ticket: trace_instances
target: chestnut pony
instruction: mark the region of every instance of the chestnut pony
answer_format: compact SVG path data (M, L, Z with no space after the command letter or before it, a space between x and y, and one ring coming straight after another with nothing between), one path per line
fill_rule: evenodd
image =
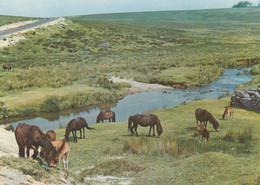
M108 119L109 121L110 123L112 118L112 122L115 122L116 121L115 116L115 112L111 111L102 112L102 110L97 117L96 122L96 123L100 123L100 121L104 122L104 120Z

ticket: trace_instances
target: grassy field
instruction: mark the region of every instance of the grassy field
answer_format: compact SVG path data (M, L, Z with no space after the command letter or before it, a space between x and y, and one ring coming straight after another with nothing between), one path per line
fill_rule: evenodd
M14 16L10 16L0 15L0 26L3 25L17 22L31 20L37 19L38 18L26 17Z
M180 88L199 86L207 84L217 79L225 68L242 67L248 64L259 64L259 48L260 8L249 8L247 9L227 9L159 12L113 14L71 17L63 24L41 29L26 33L27 40L24 40L17 44L0 51L1 65L9 63L14 67L11 72L2 72L0 81L1 85L0 90L1 101L9 108L10 115L20 115L19 112L25 112L24 108L29 108L35 112L39 112L39 103L46 101L51 97L39 92L40 100L26 103L16 109L10 109L16 106L13 101L8 101L10 96L22 94L37 89L57 89L68 88L73 89L76 85L78 90L83 91L78 85L83 83L83 87L102 89L101 93L107 90L114 92L113 99L117 97L118 88L122 90L119 94L124 94L126 85L111 85L105 81L114 75L123 78L132 78L137 81L163 84ZM249 87L257 87L259 80L259 75L256 76ZM73 107L67 104L61 108L68 108ZM60 104L65 104L59 96ZM252 73L259 70L256 66ZM71 98L68 93L67 98Z
M240 109L235 109L234 120L221 120L222 114L225 106L229 105L229 97L218 100L201 100L197 101L173 108L159 110L151 113L156 114L160 119L164 131L161 138L153 137L147 137L148 132L148 128L142 127L138 127L139 137L131 136L127 129L127 122L96 124L92 126L96 129L92 132L87 131L86 135L86 139L79 139L77 143L70 142L71 151L69 161L69 175L75 179L75 181L85 184L96 184L99 182L97 176L113 176L114 180L108 179L111 184L118 184L127 180L135 184L226 184L260 184L260 164L259 155L260 147L259 143L260 135L260 117L257 113ZM215 132L211 124L207 125L211 135L209 143L199 143L194 112L197 107L205 108L212 113L219 122L220 126L220 132ZM19 159L19 164L28 163L25 168L29 168L30 164L35 167L33 173L28 170L34 177L43 180L49 179L50 174L43 169L39 168L37 163L33 163L32 161ZM17 159L8 160L1 159L0 164L11 166L20 170L26 171L17 165ZM56 130L58 140L63 139L65 129ZM52 170L51 174L57 179L58 170ZM72 134L70 139L72 142Z

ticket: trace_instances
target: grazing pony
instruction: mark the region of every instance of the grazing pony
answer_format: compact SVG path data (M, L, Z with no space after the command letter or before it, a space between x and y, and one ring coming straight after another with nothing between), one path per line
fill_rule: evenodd
M197 125L198 127L198 121L200 121L200 123L203 123L206 129L207 125L207 123L208 121L212 123L214 128L218 133L219 131L219 124L215 118L213 117L211 113L210 113L206 110L199 108L197 110L196 108L195 114Z
M83 137L85 138L85 127L89 130L93 130L94 128L89 127L86 121L83 117L79 117L75 119L72 119L67 125L65 132L65 137L66 141L69 141L69 136L71 131L73 135L74 142L77 142L77 138L76 133L77 130L80 130L80 139L82 139L82 133L81 129L83 129L83 135L84 135Z
M103 123L105 119L108 119L109 121L110 123L112 118L112 122L115 122L116 121L115 116L115 112L111 111L102 112L102 110L97 117L96 119L96 123L100 123L101 120L102 122Z
M68 166L69 158L68 160L70 149L70 148L67 141L53 141L51 142L53 146L54 146L57 152L60 150L61 148L61 150L59 154L59 160L62 159L63 161L64 169L67 170L68 170ZM41 158L44 160L46 160L46 158L42 150L40 153ZM61 147L63 144L64 146L63 145L62 150Z
M145 127L150 126L149 132L148 136L150 136L151 130L153 127L153 136L155 136L154 128L155 124L156 126L158 137L160 137L163 131L162 127L160 123L160 121L157 116L153 114L145 115L139 114L135 114L137 115L130 116L128 120L128 129L130 130L131 134L131 135L136 134L136 136L139 136L137 132L137 128L138 124L141 126ZM133 121L133 125L132 127L132 123Z
M7 68L8 70L8 71L12 69L11 65L9 64L5 65L3 65L2 71L6 71Z
M229 116L229 120L231 120L231 117L233 121L234 117L234 108L232 107L227 106L227 108L226 106L223 114L222 117L223 121L224 120L226 116L227 121Z
M208 142L210 138L210 134L207 130L203 124L199 124L197 127L197 130L199 134L199 141L203 140L204 138L207 139Z
M16 139L19 149L19 156L21 157L25 157L25 148L27 148L27 157L29 157L29 153L30 149L34 149L34 154L31 156L35 159L37 157L38 153L38 147L41 146L47 161L49 167L51 167L55 166L58 162L58 156L64 145L60 147L62 148L57 152L51 142L47 137L40 129L38 126L33 125L29 125L25 123L21 123L16 127L15 134Z
M46 133L46 135L50 141L56 141L56 132L52 130L48 130Z

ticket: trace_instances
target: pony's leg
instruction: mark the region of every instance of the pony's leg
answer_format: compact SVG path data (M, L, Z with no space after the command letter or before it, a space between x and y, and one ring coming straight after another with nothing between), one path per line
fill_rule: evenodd
M19 157L25 157L25 148L23 147L19 147Z
M155 125L153 125L153 136L155 136Z
M85 138L85 127L83 127L83 138Z
M30 156L29 151L30 153L30 147L26 147L26 154L28 159Z
M82 129L80 129L80 139L82 139Z
M136 123L134 130L135 128L135 133L137 137L139 136L137 132L137 125Z
M76 136L74 135L76 135L74 130L73 132L72 130L73 137L73 141L76 142Z
M150 131L151 133L152 126L150 126L149 131L148 137L149 135L150 137Z
M69 153L66 153L65 156L66 170L68 170L69 157Z
M77 132L75 130L75 139L77 143L77 135L76 134Z
M33 150L34 150L34 154L32 156L33 160L34 159L37 157L38 153L38 147L40 146L32 146Z

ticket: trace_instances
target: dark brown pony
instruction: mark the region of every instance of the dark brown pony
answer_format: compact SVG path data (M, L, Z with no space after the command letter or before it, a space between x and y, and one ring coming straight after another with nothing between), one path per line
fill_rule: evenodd
M162 127L160 123L160 121L157 116L153 114L145 115L139 114L135 114L137 115L130 116L128 122L128 129L130 130L131 134L131 135L136 134L136 136L139 136L137 132L137 128L138 124L141 126L145 127L150 126L149 132L148 136L150 136L151 130L153 127L153 136L155 136L154 127L156 125L158 137L160 137L163 131ZM132 123L133 121L133 125L132 127Z
M45 156L46 156L46 160L48 164L50 167L54 166L58 163L59 155L59 154L63 147L64 143L59 152L58 150L57 152L51 142L47 137L40 129L38 126L33 125L29 125L25 123L21 123L16 127L15 134L16 139L19 149L19 156L21 157L25 157L25 148L27 148L27 157L29 157L29 153L30 149L34 149L34 154L31 156L35 159L37 157L38 153L38 147L41 146Z
M2 71L6 71L7 68L8 70L8 71L12 69L11 65L9 64L7 65L3 65Z
M46 133L46 135L50 141L56 141L56 132L52 130L48 130Z
M226 106L223 114L222 117L223 121L224 120L226 116L226 118L227 120L229 116L230 121L232 119L233 121L234 117L234 108L229 106L227 108Z
M207 123L208 121L212 123L214 128L218 133L219 131L219 124L215 118L213 117L211 113L210 113L206 110L199 108L197 110L196 108L195 114L197 125L198 127L198 121L200 121L200 123L203 123L206 129L207 125Z
M75 119L72 119L67 125L65 132L65 137L66 141L69 141L69 136L71 131L73 135L74 142L77 142L77 138L76 133L77 130L80 130L80 139L82 139L82 133L81 129L83 129L83 135L84 135L83 137L85 138L85 127L89 130L95 129L90 127L89 127L86 121L83 117L79 117Z
M104 122L104 120L108 119L109 121L110 123L112 118L112 122L115 122L116 120L115 116L115 112L111 111L107 111L105 112L101 111L97 117L96 122L96 123L100 123L100 121Z

